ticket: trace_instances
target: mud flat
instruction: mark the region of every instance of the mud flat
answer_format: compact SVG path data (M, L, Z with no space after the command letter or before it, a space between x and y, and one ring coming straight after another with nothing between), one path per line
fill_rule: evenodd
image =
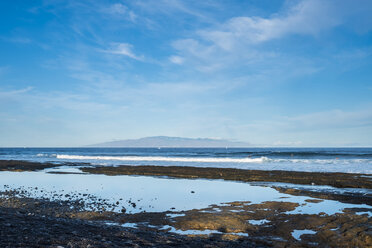
M335 173L322 173L267 171L247 171L235 169L143 166L95 167L85 164L42 164L12 161L9 165L5 162L0 163L0 247L169 247L173 246L190 247L372 247L372 221L371 180L370 175Z

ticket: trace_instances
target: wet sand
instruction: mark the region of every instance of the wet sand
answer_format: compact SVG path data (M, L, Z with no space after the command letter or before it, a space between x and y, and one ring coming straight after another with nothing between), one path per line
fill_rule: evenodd
M337 213L320 213L315 214L295 212L301 204L289 201L289 197L258 203L246 201L227 202L223 204L213 204L204 208L180 211L172 210L160 212L145 212L129 213L125 211L113 211L112 204L90 196L99 206L94 210L87 211L83 202L72 196L64 200L36 199L27 195L23 189L8 189L0 192L0 247L55 247L59 245L65 247L145 247L168 247L172 246L195 247L372 247L372 220L370 208L349 208ZM217 179L245 182L283 182L304 185L310 184L329 185L340 188L368 189L362 192L352 191L345 193L338 191L312 191L306 188L297 188L289 184L287 188L276 185L268 186L290 195L300 195L308 197L301 205L317 206L328 199L358 204L372 205L371 196L371 179L368 175L337 173L321 173L266 171L248 171L232 169L220 169L208 168L139 166L101 167L96 168L79 164L82 171L88 174L100 174L113 176L126 175L139 175L194 179L198 178ZM0 161L0 171L33 171L56 167L56 164L43 164L14 161L10 162ZM48 173L75 173L61 171L50 169ZM188 192L193 195L200 192Z

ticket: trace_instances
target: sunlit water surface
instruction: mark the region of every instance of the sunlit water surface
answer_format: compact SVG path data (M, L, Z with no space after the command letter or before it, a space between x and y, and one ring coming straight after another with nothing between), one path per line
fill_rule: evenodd
M299 207L287 213L312 214L323 212L330 215L341 212L346 208L371 208L367 205L361 204L347 204L336 201L327 200L317 203L304 202L311 197L301 196L295 196L281 193L273 188L247 183L219 180L191 179L176 179L142 176L129 176L125 175L113 176L86 174L54 174L42 172L0 172L0 191L8 189L23 189L31 197L55 200L80 199L90 203L89 208L94 211L97 199L105 199L107 203L115 205L111 210L119 212L124 207L128 213L148 212L179 211L206 208L213 204L221 204L236 201L249 201L253 204L269 201L279 201L300 203ZM79 173L78 168L58 168L57 171Z

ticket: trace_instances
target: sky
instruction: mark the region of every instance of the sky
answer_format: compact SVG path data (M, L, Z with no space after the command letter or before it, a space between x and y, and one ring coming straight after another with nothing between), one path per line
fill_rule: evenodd
M39 1L0 1L0 147L27 146L81 146L107 141L163 135L196 138L217 138L248 142L255 146L372 146L372 0L207 0L203 1L193 0L94 0L59 0Z

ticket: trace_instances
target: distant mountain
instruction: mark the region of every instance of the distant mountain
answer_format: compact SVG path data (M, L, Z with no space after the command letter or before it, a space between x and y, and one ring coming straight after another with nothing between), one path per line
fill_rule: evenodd
M220 139L198 138L184 138L178 137L158 136L153 137L148 137L137 139L131 139L114 141L95 144L88 146L91 147L244 147L251 146L249 143L232 141Z

